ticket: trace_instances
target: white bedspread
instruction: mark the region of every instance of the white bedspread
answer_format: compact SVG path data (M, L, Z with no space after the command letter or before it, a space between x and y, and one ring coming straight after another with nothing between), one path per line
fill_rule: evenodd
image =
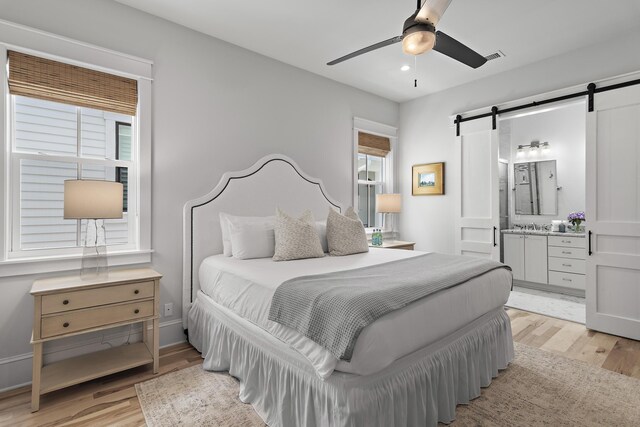
M200 268L200 278L201 290L215 301L255 324L291 346L308 360L321 378L327 378L335 370L362 375L367 375L380 371L397 359L444 337L491 310L501 306L507 301L511 286L510 273L505 269L496 270L459 286L439 292L381 318L363 330L358 339L350 362L340 361L322 347L293 330L268 320L269 309L272 296L276 288L285 281L299 276L325 273L363 267L419 255L423 252L372 248L370 252L342 257L329 257L283 262L275 262L268 258L248 260L242 260L217 255L205 259Z

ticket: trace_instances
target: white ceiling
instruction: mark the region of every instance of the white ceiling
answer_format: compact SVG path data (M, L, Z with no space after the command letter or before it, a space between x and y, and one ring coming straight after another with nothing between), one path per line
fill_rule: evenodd
M414 12L415 1L343 0L302 1L288 0L247 1L229 0L115 0L122 3L297 67L399 102L415 98L597 43L637 29L640 21L640 0L453 0L439 24L439 29L484 55L500 50L507 55L474 70L436 52L431 52L417 57L419 88L413 88L414 58L403 54L400 44L386 47L331 67L327 66L326 62L369 45L400 34L404 20ZM399 69L405 63L413 68L404 72Z

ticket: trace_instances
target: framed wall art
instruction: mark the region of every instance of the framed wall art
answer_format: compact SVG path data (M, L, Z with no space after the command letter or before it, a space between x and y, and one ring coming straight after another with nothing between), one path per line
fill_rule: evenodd
M444 181L444 162L440 162L438 163L434 163L415 165L412 168L413 181L412 190L412 195L443 195L445 190Z

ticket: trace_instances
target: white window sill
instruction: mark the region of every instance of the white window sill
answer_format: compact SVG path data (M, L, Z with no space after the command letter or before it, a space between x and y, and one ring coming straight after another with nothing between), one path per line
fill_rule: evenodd
M6 277L45 273L79 270L81 266L82 254L74 254L72 255L63 255L43 257L19 258L0 261L0 277ZM109 267L121 266L145 263L151 262L152 249L145 250L137 250L119 251L108 252L108 261Z

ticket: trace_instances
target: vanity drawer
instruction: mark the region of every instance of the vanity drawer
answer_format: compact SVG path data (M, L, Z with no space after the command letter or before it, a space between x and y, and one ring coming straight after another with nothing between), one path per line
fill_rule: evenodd
M42 313L46 314L69 311L84 308L129 301L151 298L154 296L154 281L146 281L144 282L133 283L122 285L112 286L46 295L42 295Z
M585 276L580 274L575 274L563 272L549 271L549 284L559 286L576 289L584 290L586 289L585 282Z
M565 236L548 236L548 242L549 246L570 247L581 248L585 248L585 237Z
M586 269L585 260L549 257L548 264L550 270L554 271L572 273L581 274L585 275Z
M578 259L586 259L586 252L584 248L580 248L549 246L548 251L548 255L551 257L556 257Z
M42 317L41 330L41 337L44 338L71 333L115 323L123 322L140 318L150 317L154 315L154 300L145 300L125 304L109 305L73 311Z

